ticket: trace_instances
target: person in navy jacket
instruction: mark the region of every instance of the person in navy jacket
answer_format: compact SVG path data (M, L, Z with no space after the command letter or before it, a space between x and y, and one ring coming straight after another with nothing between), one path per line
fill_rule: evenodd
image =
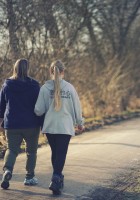
M35 115L34 110L35 105L39 92L40 88L39 83L35 80L28 76L29 62L25 59L18 59L14 65L13 74L10 78L6 79L1 89L0 94L0 115L1 129L4 128L7 139L7 150L5 154L4 160L4 164L3 169L4 171L2 179L1 186L3 189L7 189L9 186L9 182L12 176L12 174L17 155L18 155L22 141L24 140L26 144L26 152L27 156L26 165L26 172L27 170L26 176L24 182L25 185L35 185L39 182L35 177L35 172L34 172L36 164L37 151L39 134L40 130L40 117Z

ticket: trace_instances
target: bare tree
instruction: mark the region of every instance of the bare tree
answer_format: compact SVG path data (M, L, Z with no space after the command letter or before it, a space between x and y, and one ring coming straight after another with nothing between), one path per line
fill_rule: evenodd
M68 68L67 74L72 74L72 76L67 76L76 86L80 92L85 105L90 104L88 112L94 110L98 107L107 108L113 99L112 107L120 103L121 106L122 98L125 103L122 107L126 110L129 99L129 95L132 95L131 91L138 91L137 86L139 83L138 79L139 69L139 38L140 28L139 24L140 0L134 0L68 0L26 0L22 1L18 0L0 0L0 35L2 39L0 43L1 50L0 65L0 70L2 79L8 72L11 67L12 62L19 57L24 56L30 60L31 70L31 75L39 79L41 83L48 77L48 68L53 59L61 59L67 64ZM125 83L128 93L122 85L122 79L130 79ZM129 85L132 80L133 85ZM123 60L127 62L122 63Z
M126 51L126 45L127 39L130 40L127 37L132 25L134 21L137 17L139 12L140 5L140 1L139 0L129 1L131 0L126 0L118 1L120 0L112 1L114 0L109 1L105 0L103 1L99 1L96 6L97 8L97 12L95 16L94 14L95 25L101 29L101 33L103 40L106 45L110 43L112 52L113 52L113 56L117 54L120 58Z
M14 1L12 0L6 0L7 17L8 22L7 26L9 31L9 41L11 53L12 57L14 60L18 58L19 58L19 56L21 53L19 44L19 40L17 36L17 27L18 29L16 21L16 16L13 6L14 8Z

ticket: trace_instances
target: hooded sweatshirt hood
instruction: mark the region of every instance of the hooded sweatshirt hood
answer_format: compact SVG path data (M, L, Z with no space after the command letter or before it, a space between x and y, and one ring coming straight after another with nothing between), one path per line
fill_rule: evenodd
M9 90L15 92L19 92L17 93L21 92L21 93L29 91L32 89L38 88L38 82L31 78L27 77L27 78L23 80L17 79L10 79L10 78L5 80L4 84L3 86Z
M46 81L46 83L44 84L44 88L45 87L50 90L54 90L54 80L50 80ZM60 86L61 90L65 88L63 87L66 87L67 83L68 84L65 80L61 79L60 80Z

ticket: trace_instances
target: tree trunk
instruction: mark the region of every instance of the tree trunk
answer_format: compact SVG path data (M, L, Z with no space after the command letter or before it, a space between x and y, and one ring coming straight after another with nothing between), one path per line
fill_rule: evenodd
M19 58L21 51L20 53L19 41L16 33L17 27L16 20L16 16L14 12L13 5L13 0L7 0L7 13L8 23L9 37L10 51L12 59L15 60Z

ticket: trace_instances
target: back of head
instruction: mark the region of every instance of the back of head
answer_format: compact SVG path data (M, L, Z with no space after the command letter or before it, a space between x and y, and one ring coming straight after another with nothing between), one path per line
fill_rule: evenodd
M55 60L57 61L52 62L50 69L50 72L51 76L55 76L55 71L59 71L58 72L60 75L63 71L64 73L64 67L63 63L59 60Z
M54 94L54 105L55 111L59 111L61 108L61 104L62 104L61 100L61 96L60 83L60 79L61 75L64 71L64 67L63 63L59 60L55 61L51 64L50 70L50 74L54 79L54 91L55 89Z
M28 75L29 64L27 60L25 59L18 59L15 64L13 69L13 73L12 78L15 79L19 79L24 80Z

